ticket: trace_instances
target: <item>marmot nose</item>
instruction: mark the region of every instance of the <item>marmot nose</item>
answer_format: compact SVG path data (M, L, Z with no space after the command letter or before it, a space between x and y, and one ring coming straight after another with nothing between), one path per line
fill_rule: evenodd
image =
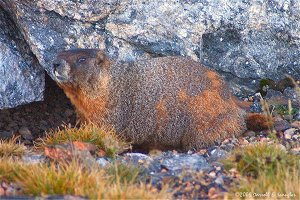
M60 73L61 75L61 70L62 64L59 60L55 60L52 65L53 65L53 74L57 77L61 76Z

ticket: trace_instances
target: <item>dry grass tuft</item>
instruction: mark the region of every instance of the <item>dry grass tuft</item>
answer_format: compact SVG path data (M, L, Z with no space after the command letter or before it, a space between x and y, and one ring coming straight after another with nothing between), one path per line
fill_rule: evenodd
M6 140L0 140L0 157L18 157L23 156L27 149L25 145L17 141L18 139L18 137L13 137L12 139Z
M62 195L66 194L87 196L94 197L95 192L91 193L92 188L100 187L102 182L98 180L100 176L105 181L104 170L92 170L84 168L80 163L75 160L69 163L62 163L59 165L52 163L48 166L45 164L41 164L33 165L29 168L25 166L18 174L16 181L22 189L25 194L37 196L44 195Z
M118 136L116 134L114 130L107 128L100 128L95 125L91 124L84 124L77 128L70 128L66 126L63 129L47 133L45 137L36 142L35 145L38 148L44 148L45 146L52 145L62 144L63 143L77 141L90 143L96 145L99 149L103 149L106 153L106 155L110 157L114 157L118 154L128 149L129 145Z
M52 163L48 165L44 163L36 164L25 164L20 161L4 160L0 164L0 179L10 182L14 182L21 187L23 194L35 196L56 195L70 195L86 197L92 199L170 199L172 195L164 190L159 192L148 185L143 184L136 179L136 174L140 172L136 171L132 171L134 176L128 176L131 178L121 179L122 173L117 173L123 170L128 171L132 170L132 166L126 169L126 165L115 164L114 168L116 169L115 174L107 169L99 167L99 165L95 165L88 167L75 160L71 162L58 164Z
M15 181L17 174L21 172L22 168L22 165L26 164L20 161L16 160L15 160L10 157L2 157L4 158L0 158L0 181L12 182Z
M133 165L131 165L120 163L115 162L115 163L111 165L106 168L106 172L110 177L109 181L113 182L128 183L135 183L141 180L141 176L138 175L142 175L142 169Z
M160 191L156 191L158 190L154 188L152 188L148 185L142 184L142 183L138 185L138 186L130 184L124 184L121 188L119 184L114 184L110 186L110 190L106 192L101 191L102 194L97 196L99 197L101 196L103 197L99 199L162 199L166 200L168 199L172 199L172 195L166 191L166 188L164 188Z
M273 199L280 198L277 194L290 194L291 193L299 197L300 195L299 187L300 183L300 161L299 156L289 154L278 146L274 144L272 145L264 143L253 145L251 145L242 149L237 149L225 160L223 162L227 170L235 168L243 176L240 185L232 189L231 193L234 194L237 192L247 194L263 194L267 192L276 194ZM251 199L252 197L247 196Z

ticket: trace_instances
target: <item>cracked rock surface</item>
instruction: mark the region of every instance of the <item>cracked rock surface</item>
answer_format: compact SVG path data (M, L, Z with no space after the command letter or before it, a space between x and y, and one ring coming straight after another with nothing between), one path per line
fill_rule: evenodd
M18 31L18 29L8 17L6 13L0 8L0 109L5 108L11 108L21 104L25 104L34 101L38 101L43 100L44 82L44 71L37 61L34 55L30 51L28 46L25 42L22 36Z
M176 55L188 56L218 71L225 77L235 94L246 95L255 91L261 78L268 78L276 80L282 79L285 74L291 74L298 80L300 76L299 36L300 30L300 2L292 0L279 0L267 1L257 0L251 1L229 0L200 0L185 1L171 0L167 1L157 0L108 0L104 1L88 0L75 1L71 0L60 1L54 0L9 0L0 2L0 8L9 14L3 21L11 20L17 28L17 34L21 35L40 65L52 76L51 62L59 50L74 48L98 48L103 49L115 60L129 61L159 56ZM19 96L29 102L42 99L38 94L41 90L33 89L34 93L30 96L27 88ZM6 76L5 81L12 83L12 67L10 67L10 76ZM11 105L5 104L1 107L12 107L21 103L17 101ZM35 66L29 63L30 73L34 73ZM7 55L6 50L0 50L0 56ZM8 33L1 33L0 38L5 38ZM42 74L33 80L42 80ZM6 56L17 62L13 56ZM34 84L42 88L42 84ZM22 84L15 86L21 88ZM15 50L20 53L25 51ZM12 62L9 58L6 62ZM1 100L5 98L0 96Z

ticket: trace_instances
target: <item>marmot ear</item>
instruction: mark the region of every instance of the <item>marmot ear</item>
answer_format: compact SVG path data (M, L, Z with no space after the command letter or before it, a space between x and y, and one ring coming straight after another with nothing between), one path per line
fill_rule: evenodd
M100 67L108 68L109 67L110 63L109 59L105 53L105 52L99 50L96 55L96 64Z

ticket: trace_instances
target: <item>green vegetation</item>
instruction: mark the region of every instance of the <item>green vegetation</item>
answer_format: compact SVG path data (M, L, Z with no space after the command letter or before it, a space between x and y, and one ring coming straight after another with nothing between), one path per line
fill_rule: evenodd
M275 111L282 116L290 115L294 115L298 113L299 109L297 108L292 108L291 111L289 109L287 105L278 105L276 106L275 107Z
M274 144L272 145L264 143L253 145L251 145L244 148L235 150L227 159L223 161L226 170L235 169L242 175L242 180L239 186L233 188L230 193L233 195L237 192L246 192L250 193L263 194L267 192L276 194L295 194L295 197L300 197L300 192L299 188L300 182L300 160L299 156L289 154L278 146ZM274 199L281 198L278 196L274 196Z
M116 135L116 133L111 129L101 127L101 129L95 125L91 124L85 124L77 128L70 128L66 126L61 130L53 131L47 133L45 138L40 139L35 146L38 148L44 148L45 146L52 145L62 144L63 143L77 141L90 143L96 145L99 149L103 149L108 157L115 157L118 153L122 152L127 149L129 145Z
M139 181L140 177L139 175L143 174L142 173L142 169L133 165L131 165L120 163L115 162L114 164L109 166L106 170L107 174L110 176L110 180L108 180L113 182L128 183L133 183Z

